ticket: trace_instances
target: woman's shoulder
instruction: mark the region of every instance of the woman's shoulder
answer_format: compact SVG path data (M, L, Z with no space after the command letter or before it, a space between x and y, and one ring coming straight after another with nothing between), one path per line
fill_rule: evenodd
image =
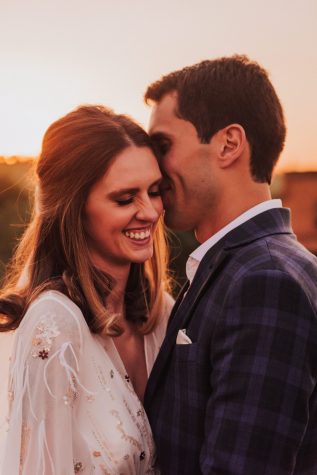
M40 308L44 306L53 310L58 308L59 309L65 309L66 312L75 314L78 316L83 314L80 309L68 296L61 292L56 290L45 290L39 294L32 302L29 307L28 311L34 311L36 307L40 306Z
M51 290L46 290L41 293L32 301L25 314L18 330L20 334L32 333L41 329L42 333L56 333L63 334L68 337L72 335L82 337L83 331L88 330L88 326L80 309L71 299L59 291Z

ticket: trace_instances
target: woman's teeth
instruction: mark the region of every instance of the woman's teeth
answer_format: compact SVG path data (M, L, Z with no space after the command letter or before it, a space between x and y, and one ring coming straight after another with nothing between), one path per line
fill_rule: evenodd
M151 234L150 230L146 230L144 231L134 231L136 232L129 231L125 231L124 234L128 237L132 239L140 240L147 239L150 235Z

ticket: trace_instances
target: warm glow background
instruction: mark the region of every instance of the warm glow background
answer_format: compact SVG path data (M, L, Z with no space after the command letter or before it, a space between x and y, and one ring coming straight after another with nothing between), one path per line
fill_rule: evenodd
M236 53L245 53L257 60L267 68L284 106L288 124L287 145L279 166L280 170L317 170L317 136L315 124L315 115L317 108L317 0L238 0L171 0L133 0L0 0L0 155L36 155L40 148L41 138L47 126L55 119L81 103L105 103L117 111L129 113L146 126L149 112L141 99L147 84L171 70L208 58Z

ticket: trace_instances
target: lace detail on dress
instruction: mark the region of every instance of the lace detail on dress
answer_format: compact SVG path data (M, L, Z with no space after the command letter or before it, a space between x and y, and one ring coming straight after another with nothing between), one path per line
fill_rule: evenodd
M36 329L37 331L32 341L32 346L37 348L32 350L32 356L35 358L40 357L42 360L47 359L52 346L53 339L55 339L60 333L55 318L55 314L48 313L41 319Z

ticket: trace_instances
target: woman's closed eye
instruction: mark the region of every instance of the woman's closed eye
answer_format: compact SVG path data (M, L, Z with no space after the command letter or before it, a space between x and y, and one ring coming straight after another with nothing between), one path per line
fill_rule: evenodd
M137 199L138 195L134 195L124 198L124 197L115 200L118 205L121 206L125 206L131 204ZM151 198L161 197L161 192L158 185L154 187L156 188L150 189L148 192L148 196Z
M116 202L119 206L123 206L131 204L133 202L134 198L132 195L131 197L124 199L117 199Z
M158 187L154 189L149 191L148 193L150 197L157 197L161 196L161 192L159 188L160 187Z

